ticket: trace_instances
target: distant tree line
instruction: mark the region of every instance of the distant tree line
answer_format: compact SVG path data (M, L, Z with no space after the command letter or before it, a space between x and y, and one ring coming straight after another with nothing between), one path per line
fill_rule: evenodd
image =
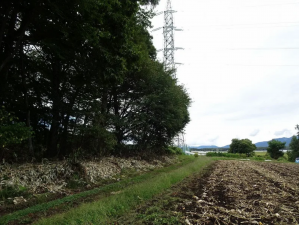
M190 119L188 111L190 99L186 91L171 75L172 71L165 71L162 64L157 61L155 49L152 42L152 38L147 30L151 26L150 20L153 15L144 5L149 4L156 5L159 0L130 0L126 1L96 0L48 1L42 0L14 1L2 0L0 4L0 152L1 159L20 154L29 157L62 157L80 150L92 154L104 154L116 153L120 154L129 150L140 151L160 151L166 148L177 134L182 131Z
M290 145L289 144L290 151L287 152L288 156L288 160L292 162L294 162L296 158L299 158L299 125L296 125L295 128L297 131L297 136L294 135L292 138Z

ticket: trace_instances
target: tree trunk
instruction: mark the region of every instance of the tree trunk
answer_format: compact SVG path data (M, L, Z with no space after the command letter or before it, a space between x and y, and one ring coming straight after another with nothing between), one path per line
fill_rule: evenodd
M120 119L119 108L120 108L118 100L118 94L116 88L113 88L113 100L114 114L116 119L115 122L115 132L117 140L117 144L120 145L123 140L123 136L120 124Z
M23 91L24 97L24 102L26 110L26 126L30 128L31 128L30 115L30 107L28 101L28 93L27 88L24 71L24 59L23 44L21 44L20 47L20 72L22 80ZM32 143L32 137L30 137L28 138L29 152L30 156L34 156L34 151Z
M61 103L59 85L60 87L60 81L59 76L61 71L61 67L57 61L56 62L54 61L52 65L52 70L53 68L52 75L52 79L51 81L52 85L51 92L52 102L53 100L52 107L52 121L48 140L48 144L46 153L46 157L51 158L57 156L58 152L59 129L61 122L60 111L61 113Z

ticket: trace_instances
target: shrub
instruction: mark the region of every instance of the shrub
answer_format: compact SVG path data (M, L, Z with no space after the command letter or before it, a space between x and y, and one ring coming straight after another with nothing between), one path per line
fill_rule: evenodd
M183 155L184 153L182 149L178 147L173 146L169 146L167 149L167 153L169 154L176 155Z
M194 157L198 158L196 157L199 157L199 155L200 154L196 153L195 152Z
M13 114L6 111L4 107L0 108L0 149L13 144L19 144L24 140L29 138L33 133L30 128L25 125L24 123L20 122L18 122L18 118L13 115Z

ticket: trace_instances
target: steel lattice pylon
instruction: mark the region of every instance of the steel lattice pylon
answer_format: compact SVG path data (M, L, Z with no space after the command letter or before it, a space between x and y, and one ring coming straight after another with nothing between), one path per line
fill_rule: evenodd
M176 11L173 11L171 5L171 1L169 0L167 2L167 7L165 12L164 10L164 25L163 29L164 41L164 56L163 60L165 68L165 70L175 70L174 53L175 48L174 45L174 34L173 17L173 13Z
M183 31L180 29L176 29L174 26L173 17L173 13L177 12L173 10L172 11L171 0L167 0L167 6L165 11L163 12L158 13L155 15L160 15L164 13L164 24L163 28L164 42L164 49L158 50L159 51L163 50L163 59L164 69L167 71L172 71L172 77L176 78L176 70L175 65L181 63L175 63L174 58L174 51L177 50L182 49L184 48L175 47L174 42L174 31ZM184 131L178 135L174 138L173 143L174 141L175 145L181 148L185 151L186 151L187 146L185 145L184 132ZM156 31L162 29L162 27L153 30L151 31Z
M174 57L174 51L183 48L175 48L174 41L174 31L181 31L180 29L176 29L174 26L173 17L173 13L177 12L173 10L172 11L171 0L167 0L167 4L166 11L164 11L164 24L163 31L164 39L163 60L164 66L166 71L172 71L172 75L175 79L176 77L176 71ZM186 144L185 146L184 132L179 133L174 139L174 142L176 146L182 148L185 152Z

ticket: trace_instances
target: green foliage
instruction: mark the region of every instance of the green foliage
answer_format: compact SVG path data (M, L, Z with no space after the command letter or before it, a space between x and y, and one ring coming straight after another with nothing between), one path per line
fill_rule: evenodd
M220 157L235 158L243 158L247 157L247 154L234 153L230 153L214 152L209 152L205 155L208 157Z
M11 113L7 112L3 106L1 109L0 107L0 149L6 147L7 145L18 144L19 144L24 140L30 137L33 133L24 123L20 122L18 122L18 118Z
M278 159L278 158L283 156L284 154L281 150L285 148L285 142L281 142L277 140L274 139L268 142L268 144L269 148L268 146L267 151L269 153L270 157L274 159Z
M169 154L176 155L183 155L184 153L182 149L178 147L173 146L169 146L167 149L167 153Z
M156 59L156 51L148 29L151 25L152 10L147 9L144 4L158 5L159 0L123 1L74 0L67 3L62 1L36 1L30 0L13 3L0 3L0 8L7 8L3 13L4 20L0 21L3 32L0 32L0 71L0 101L9 111L13 112L23 121L30 125L35 133L32 141L37 147L34 152L36 156L49 158L69 155L75 149L81 148L88 154L109 154L118 150L127 143L133 143L140 152L164 148L171 144L173 137L181 131L190 120L188 110L191 101L184 87L178 84ZM13 125L19 133L14 133L17 138L9 141L16 143L27 137L24 126L20 123Z
M231 153L237 153L246 154L248 156L252 156L254 152L255 149L256 151L256 146L253 144L251 140L247 139L240 139L242 140L236 139L232 139L232 143L230 144L230 148L228 152Z
M194 155L195 158L198 158L199 156L198 152L197 154L196 152Z
M297 137L295 136L293 136L291 141L289 145L290 149L291 150L287 152L288 157L288 161L293 162L295 162L295 160L298 156L299 158L299 141Z
M166 212L164 212L160 207L154 206L152 206L148 208L144 214L141 214L137 215L137 218L144 224L151 224L156 225L165 224L170 225L181 224L180 219L181 214L177 214L176 216L170 215Z
M7 200L7 198L9 198L21 196L27 196L29 194L27 188L20 185L13 185L15 186L10 186L4 187L4 188L0 190L0 199L3 201Z
M68 180L66 187L70 189L74 189L86 186L86 182L81 178L80 177L78 174L74 174L71 178L71 179Z

